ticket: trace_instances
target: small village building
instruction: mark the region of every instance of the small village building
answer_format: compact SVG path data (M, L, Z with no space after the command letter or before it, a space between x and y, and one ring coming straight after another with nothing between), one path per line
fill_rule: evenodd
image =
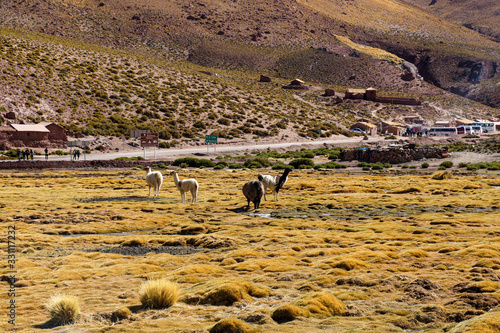
M376 101L377 97L377 90L374 88L371 87L366 89L365 98L366 100L375 101Z
M258 81L263 82L272 82L271 78L267 76L261 75L260 76L260 80Z
M44 126L49 130L49 134L48 139L51 141L61 141L65 142L69 140L68 139L64 128L54 123L48 123L44 122L46 123L39 123L39 125L43 125Z
M306 90L310 88L306 85L305 86L305 82L299 79L294 79L290 84L282 86L282 88L287 89L302 89Z
M386 121L381 121L379 124L379 132L384 134L388 134L400 136L406 131L407 125L396 122Z
M360 89L348 88L345 93L345 99L365 99L366 90L364 89Z
M419 116L407 116L403 118L404 122L408 124L417 124L421 125L424 124L425 120Z
M374 136L377 134L377 126L371 123L360 121L359 121L351 125L351 129L356 128L358 128L364 131L367 135Z
M472 120L470 120L463 118L459 119L456 119L455 122L456 126L461 126L470 125L468 124L475 122Z
M303 85L305 84L304 81L303 81L299 79L293 79L295 80L291 81L290 85L304 86Z
M433 127L454 127L455 125L454 121L436 121Z
M23 142L28 145L30 142L39 141L46 141L49 139L49 135L50 131L44 125L36 124L11 124L10 126L16 131L11 134L11 140L19 140Z
M43 147L50 146L65 147L67 140L67 136L63 127L53 123L40 123L38 124L11 124L8 126L0 126L0 146L2 150L9 149L13 147Z
M335 90L333 89L325 89L324 97L325 96L335 96Z

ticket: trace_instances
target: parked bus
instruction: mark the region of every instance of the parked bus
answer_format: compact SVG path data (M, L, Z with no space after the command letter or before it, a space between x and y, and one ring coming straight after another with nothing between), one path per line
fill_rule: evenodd
M476 134L471 126L457 126L457 134L462 135L467 135Z
M471 126L479 126L482 128L482 132L485 133L493 133L500 129L500 123L490 122L475 122L468 124Z
M433 135L443 135L447 136L452 135L457 135L457 128L455 127L432 127L431 129L430 127L428 134L432 136Z
M471 126L472 130L473 130L475 135L481 135L483 133L482 128L481 126Z

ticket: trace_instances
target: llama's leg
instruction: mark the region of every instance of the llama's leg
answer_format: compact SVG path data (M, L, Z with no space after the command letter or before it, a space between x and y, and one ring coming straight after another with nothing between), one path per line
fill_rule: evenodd
M152 186L148 185L149 189L149 192L148 196L152 195L151 194L151 187Z
M186 202L185 201L185 195L186 197L185 192L181 192L181 195L182 203Z
M264 200L267 201L266 196L267 186L264 186Z

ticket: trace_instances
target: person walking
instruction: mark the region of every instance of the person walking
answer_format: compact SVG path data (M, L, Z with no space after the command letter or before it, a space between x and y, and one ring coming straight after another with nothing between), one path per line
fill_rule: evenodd
M45 148L44 153L45 151L45 159L48 160L49 153L48 148Z

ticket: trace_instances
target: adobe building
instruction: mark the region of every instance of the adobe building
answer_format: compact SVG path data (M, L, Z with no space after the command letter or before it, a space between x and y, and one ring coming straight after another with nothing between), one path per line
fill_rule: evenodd
M51 141L57 141L66 142L68 141L66 133L64 128L54 123L51 123L43 122L38 124L46 127L49 131L48 139Z
M406 125L401 123L386 121L381 121L379 124L379 131L380 133L389 134L393 135L400 136L406 131Z
M360 89L348 88L345 93L345 99L365 99L366 90L364 89Z
M37 124L11 124L8 126L0 126L0 146L4 149L9 149L13 147L45 147L49 146L62 147L66 146L67 138L64 129L60 126L53 123L41 123Z
M351 125L351 129L354 128L358 128L364 130L367 135L374 136L377 134L377 126L367 122L359 121Z
M38 141L48 141L50 131L44 125L36 124L13 124L9 125L15 130L11 135L11 141L18 140L23 142L27 145L30 145L31 142Z

